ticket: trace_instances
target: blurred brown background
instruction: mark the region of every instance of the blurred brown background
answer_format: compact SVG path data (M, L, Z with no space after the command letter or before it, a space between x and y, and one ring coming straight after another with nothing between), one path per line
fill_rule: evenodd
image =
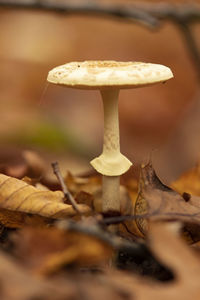
M71 61L97 60L141 61L164 64L170 67L174 74L174 79L164 84L156 85L152 87L121 91L120 96L120 110L121 150L134 162L139 164L153 148L153 158L157 171L164 180L171 180L197 161L199 157L200 133L200 107L198 94L199 84L195 65L192 60L183 36L179 28L170 21L163 21L159 27L155 29L136 23L128 22L115 18L92 15L70 15L34 10L7 8L0 6L0 91L0 133L2 141L2 146L8 143L14 147L35 148L53 159L66 156L65 167L76 173L87 170L88 162L94 157L101 152L103 117L99 92L74 90L51 85L46 83L47 72L55 66ZM200 30L200 22L197 22L191 26L198 47ZM91 1L103 4L107 3L128 5L136 1L119 1ZM184 5L187 1L164 1L168 3ZM148 1L148 5L158 3L161 1ZM199 4L200 0L191 3ZM60 3L70 1L56 1Z

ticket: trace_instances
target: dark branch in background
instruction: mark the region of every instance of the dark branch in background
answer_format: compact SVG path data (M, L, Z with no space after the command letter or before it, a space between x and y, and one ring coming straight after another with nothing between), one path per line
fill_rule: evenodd
M200 53L198 50L197 44L191 31L191 25L195 22L200 22L200 5L194 3L192 4L188 3L184 4L172 4L164 3L150 4L146 2L135 4L115 5L117 4L108 5L84 1L75 4L67 2L50 1L34 0L0 0L0 7L24 9L31 9L47 11L66 14L93 14L100 16L115 17L127 22L135 22L153 28L157 28L161 25L161 21L167 20L172 22L179 27L186 43L190 56L193 61L199 81L200 81Z
M149 26L155 26L159 25L159 20L170 20L174 22L178 22L191 23L200 21L200 5L196 4L170 4L166 3L150 4L146 2L131 4L125 4L121 5L117 4L98 4L91 1L82 1L78 3L73 4L73 2L63 2L43 0L0 0L0 6L9 8L32 9L48 11L60 13L71 14L92 14L105 15L122 18L125 21L130 21L139 22Z
M2 0L0 0L0 6L23 9L32 9L41 10L59 13L72 14L92 14L106 16L112 17L110 16L121 18L126 21L130 21L139 22L145 25L153 27L157 25L157 20L146 11L136 7L132 8L125 6L98 4L91 3L87 1L86 2L82 1L78 4L78 3L74 4L67 2L66 3L62 2L61 3L49 1L36 1L38 0L28 1Z
M125 21L130 21L139 22L148 26L158 26L160 20L168 19L174 22L182 22L187 23L196 22L200 21L200 5L194 4L184 4L176 5L164 3L154 4L149 4L148 2L144 2L136 4L122 4L124 5L108 4L110 5L96 3L88 1L82 1L79 3L74 4L69 2L65 2L37 0L0 0L0 6L2 7L24 9L32 9L41 10L59 13L72 14L94 14L111 16L121 18Z
M180 22L179 24L178 22L179 28L184 38L189 51L189 54L193 62L194 67L195 67L199 82L200 80L200 52L198 48L198 46L192 32L190 24L184 23L185 22Z

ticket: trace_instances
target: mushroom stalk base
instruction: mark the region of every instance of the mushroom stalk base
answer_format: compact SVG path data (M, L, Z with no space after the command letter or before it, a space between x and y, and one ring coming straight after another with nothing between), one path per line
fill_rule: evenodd
M119 190L120 184L120 177L118 176L103 176L102 185L102 211L107 213L120 212L120 194Z

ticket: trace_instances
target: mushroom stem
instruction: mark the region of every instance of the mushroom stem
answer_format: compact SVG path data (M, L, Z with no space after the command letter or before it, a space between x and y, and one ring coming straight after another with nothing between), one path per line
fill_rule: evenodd
M119 130L118 106L118 100L119 90L114 90L111 89L102 91L101 92L103 102L104 112L104 137L103 152L107 157L111 156L112 158L113 154L118 154L120 151Z
M108 213L115 212L119 212L120 210L120 176L103 176L102 193L102 211Z
M132 164L124 155L120 153L119 123L118 112L118 100L119 90L114 88L105 89L100 91L102 96L104 111L104 138L103 151L101 155L91 161L91 165L100 173L103 175L102 203L102 208L103 212L120 212L120 200L119 191L120 185L119 176L124 173L129 169Z
M129 169L132 164L124 155L120 153L119 129L118 110L118 96L119 92L118 89L111 88L106 90L102 90L101 93L103 101L104 111L104 140L103 151L101 155L93 159L90 163L97 171L103 175L108 176L119 176L124 173Z
M118 100L119 90L115 89L105 90L101 91L102 98L103 102L104 112L104 135L103 154L108 160L112 160L115 155L117 157L120 152L119 124L118 109ZM118 212L120 211L120 197L119 191L120 185L119 176L107 176L103 175L102 198L102 208L103 212L115 211Z

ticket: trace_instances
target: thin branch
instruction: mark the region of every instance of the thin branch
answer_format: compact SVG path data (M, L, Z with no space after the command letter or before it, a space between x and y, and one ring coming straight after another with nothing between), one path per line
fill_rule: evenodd
M156 209L154 212L150 213L141 214L135 215L125 215L113 217L105 218L98 221L99 224L102 225L106 225L119 224L124 222L127 221L135 220L143 218L145 219L149 219L153 217L161 218L160 219L161 221L163 217L164 217L166 221L166 218L172 219L176 219L184 222L184 218L191 218L186 221L189 222L194 223L200 225L200 212L191 214L174 212L160 212L160 209Z
M84 221L79 222L75 222L67 220L57 221L57 227L61 229L73 231L82 233L87 235L92 236L104 242L108 245L112 247L113 249L121 251L125 251L133 253L138 256L143 257L147 255L148 251L145 245L141 242L142 243L137 243L133 241L129 242L129 241L122 238L103 229L97 224L92 224L88 223L88 224Z
M137 22L140 24L153 28L157 28L161 25L160 21L167 20L172 22L179 27L184 38L191 58L192 58L199 80L200 80L200 54L195 40L189 27L193 22L200 22L200 5L195 3L174 4L164 3L155 3L141 2L123 5L95 3L91 1L82 1L78 3L68 2L62 2L46 0L0 0L0 7L23 9L33 9L53 12L57 13L74 14L91 14L95 15L119 18L123 21L128 22Z
M164 2L151 4L147 2L140 3L142 7L143 6L144 10L155 17L156 19L163 20L169 20L176 23L177 22L183 22L188 23L199 22L200 20L200 5L196 3L183 3L179 4L177 3L173 4L167 3Z
M190 27L190 24L182 22L181 22L176 25L178 25L185 40L186 45L189 51L190 56L192 60L198 76L199 82L200 80L200 50L199 52L198 46L194 37L192 31Z
M95 14L100 16L104 16L115 17L120 18L125 21L139 22L143 24L148 26L153 27L157 26L157 20L147 12L135 6L132 8L128 6L120 5L108 5L90 2L86 1L81 1L80 3L72 4L74 3L65 2L59 3L55 1L29 0L30 1L24 0L19 1L15 0L0 0L0 6L2 7L24 9L32 9L41 10L59 13L72 14Z
M69 202L70 202L72 206L77 213L81 215L81 213L78 207L78 205L75 200L71 193L69 191L65 183L60 171L58 162L54 162L50 165L52 165L53 171L57 178L61 186L62 190L64 194L64 196L68 203Z
M79 3L67 2L63 2L44 0L0 0L0 6L10 8L29 9L33 9L50 11L59 13L74 14L92 14L107 15L121 18L125 20L137 21L141 22L146 25L151 26L155 26L159 25L158 20L162 20L167 19L173 21L191 22L195 22L200 20L200 5L193 3L178 4L160 3L154 3L149 4L149 2L140 2L132 4L125 4L121 5L111 4L105 4L95 3L91 1L80 1Z

